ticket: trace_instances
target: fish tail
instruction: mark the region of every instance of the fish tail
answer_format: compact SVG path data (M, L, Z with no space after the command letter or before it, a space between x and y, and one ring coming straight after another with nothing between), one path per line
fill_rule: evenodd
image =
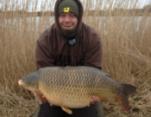
M122 92L127 96L131 95L135 93L136 93L136 87L132 85L128 84L121 84L122 86Z
M131 95L135 93L136 93L136 87L129 84L122 84L121 87L119 94L116 99L118 99L118 103L119 101L122 107L122 110L125 112L129 112L131 108L129 104L128 98L130 94Z

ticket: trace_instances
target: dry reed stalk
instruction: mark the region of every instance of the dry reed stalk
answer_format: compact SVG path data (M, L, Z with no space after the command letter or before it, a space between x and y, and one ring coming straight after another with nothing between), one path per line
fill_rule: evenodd
M109 4L109 16L105 16L100 18L99 14L100 14L99 10L100 6L105 1L96 0L97 4L95 7L95 12L90 18L87 11L84 15L84 22L86 22L90 25L95 28L97 32L101 35L102 39L103 49L103 68L110 73L113 78L122 82L127 82L136 85L138 88L138 93L131 100L135 108L134 112L130 114L126 114L120 113L116 107L111 111L106 113L108 117L115 117L113 116L122 117L144 117L151 117L151 101L150 94L151 89L150 85L151 81L151 47L150 49L151 41L151 35L150 31L151 27L150 18L144 14L139 21L138 26L138 30L136 30L136 22L133 20L129 20L130 16L123 18L125 16L113 16L111 11L113 6L114 6L113 1ZM0 113L3 117L9 117L11 112L11 117L16 117L17 113L19 117L25 117L30 115L31 110L34 110L36 106L35 102L32 96L30 99L31 94L18 87L17 80L25 74L35 69L36 69L35 64L34 56L35 48L36 41L39 35L47 26L51 25L54 20L48 16L44 16L43 11L41 17L39 17L39 21L37 24L37 20L34 15L28 18L26 12L20 12L17 16L15 12L11 12L10 14L4 13L0 17L2 22L0 25L0 51L1 55L0 60L0 84L2 91L0 94ZM127 7L135 7L138 1L136 0L131 4L127 5L125 0L125 2L119 0L119 5ZM30 2L26 1L23 6L23 10L27 10L29 6ZM7 10L12 0L7 0L4 9ZM84 5L86 9L91 7L90 1L85 1L85 5ZM19 10L19 6L16 5L16 2L13 2L12 8L18 10ZM38 3L36 2L33 6L33 10L37 7ZM41 6L45 9L48 1ZM135 14L132 14L134 18L136 18ZM53 5L52 3L49 5Z

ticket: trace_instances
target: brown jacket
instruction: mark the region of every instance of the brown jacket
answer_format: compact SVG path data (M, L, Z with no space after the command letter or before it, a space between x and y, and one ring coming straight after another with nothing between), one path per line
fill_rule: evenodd
M81 14L78 18L79 20L78 26L76 32L76 34L74 38L76 39L76 44L72 46L71 46L66 42L68 42L66 38L61 32L57 19L58 15L57 14L57 10L56 10L58 5L61 0L59 0L56 2L55 9L55 23L41 35L37 42L36 53L36 63L38 68L49 66L93 66L99 68L101 68L102 54L102 50L101 41L99 37L94 30L85 24L81 22L83 11L83 9L81 3L80 4L79 0L74 0L78 2L80 8Z
M77 36L77 42L74 46L70 46L66 43L66 39L64 37L57 33L57 31L54 24L50 29L47 30L42 34L37 42L36 53L36 61L38 68L48 66L64 66L68 65L73 66L79 65L94 66L100 68L101 68L102 53L102 49L100 39L96 33L91 28L84 24L82 24L81 32L80 36Z

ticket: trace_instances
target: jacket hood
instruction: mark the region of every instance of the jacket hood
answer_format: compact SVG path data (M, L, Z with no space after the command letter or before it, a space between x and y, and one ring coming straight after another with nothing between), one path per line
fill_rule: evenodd
M64 0L56 0L55 7L54 8L55 22L57 28L60 33L62 33L62 31L60 27L58 19L59 15L59 7L60 3ZM83 7L81 2L79 1L81 0L73 0L78 4L79 10L78 21L77 28L76 28L74 33L76 33L79 29L81 27L83 14Z

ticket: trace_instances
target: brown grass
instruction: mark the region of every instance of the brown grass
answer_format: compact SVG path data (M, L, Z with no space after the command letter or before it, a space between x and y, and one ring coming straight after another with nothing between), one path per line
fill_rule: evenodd
M109 105L105 105L107 117L150 117L151 115L151 77L151 39L150 40L151 35L150 31L151 27L151 20L147 16L143 15L139 23L139 27L137 31L135 29L135 22L128 18L123 19L121 18L125 16L119 17L111 17L109 16L104 20L94 16L93 19L85 14L84 21L88 23L96 29L101 36L103 45L103 69L110 73L113 78L121 82L125 82L133 84L137 87L137 93L134 97L130 98L131 105L133 105L133 112L129 114L125 114L120 111L118 107ZM3 117L27 117L36 109L37 103L33 98L30 93L20 88L17 84L17 80L26 74L35 69L35 62L34 57L35 47L36 41L39 35L45 28L45 26L50 25L53 21L48 21L49 17L41 17L39 23L35 29L36 21L33 16L28 18L22 14L20 18L19 15L16 19L16 23L12 22L14 17L12 12L12 18L6 19L5 15L1 16L0 14L0 51L1 55L0 60L0 86L1 90L0 95L0 115ZM11 23L8 22L10 19Z

